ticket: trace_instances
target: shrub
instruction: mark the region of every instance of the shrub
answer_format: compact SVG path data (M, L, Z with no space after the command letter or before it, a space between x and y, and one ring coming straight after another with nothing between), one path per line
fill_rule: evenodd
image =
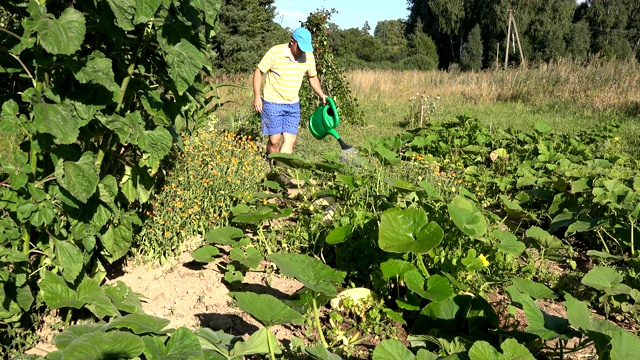
M251 198L264 177L267 164L262 159L263 150L251 136L226 133L201 133L185 140L184 152L179 155L174 169L169 171L161 190L152 202L152 206L147 213L148 218L138 238L139 252L146 258L163 261L168 257L182 252L187 241L197 235L204 234L209 228L227 225L230 209L237 203L243 203Z

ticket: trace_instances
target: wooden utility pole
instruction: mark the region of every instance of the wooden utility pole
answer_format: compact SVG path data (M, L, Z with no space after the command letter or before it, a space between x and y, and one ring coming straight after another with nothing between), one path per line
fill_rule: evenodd
M512 33L512 25L513 23L513 28L518 47L521 60L521 65L526 66L526 61L523 54L519 37L517 26L514 19L513 14L513 10L509 8L508 13L508 26L507 41L505 53L505 62L504 66L506 70L508 67L509 46Z

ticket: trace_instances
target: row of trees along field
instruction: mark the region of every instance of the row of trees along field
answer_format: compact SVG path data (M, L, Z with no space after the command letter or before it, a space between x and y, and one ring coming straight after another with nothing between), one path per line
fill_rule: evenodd
M579 3L574 0L407 0L409 15L407 19L386 20L373 24L365 22L361 28L341 29L329 19L329 39L337 61L343 66L426 70L440 68L446 69L453 64L459 64L463 70L476 70L504 64L505 48L509 22L508 11L513 10L523 55L528 63L545 62L558 57L569 57L578 61L587 61L590 56L624 59L635 56L640 59L640 2L636 0L587 0ZM220 12L220 30L214 43L218 54L217 66L233 72L251 70L269 46L288 39L288 32L277 24L277 11L273 0L226 0ZM510 63L519 64L521 61L514 33L508 50Z

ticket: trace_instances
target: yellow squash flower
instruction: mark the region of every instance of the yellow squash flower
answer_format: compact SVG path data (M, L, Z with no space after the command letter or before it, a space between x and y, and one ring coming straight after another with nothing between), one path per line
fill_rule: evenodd
M489 267L489 262L483 254L481 254L477 257L482 261L483 266L487 267L488 265Z

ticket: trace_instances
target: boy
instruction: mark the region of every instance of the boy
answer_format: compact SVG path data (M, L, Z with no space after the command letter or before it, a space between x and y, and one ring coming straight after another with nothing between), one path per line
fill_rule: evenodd
M279 153L292 153L297 137L300 115L299 90L301 86L304 73L306 72L312 88L322 100L323 104L326 104L326 96L322 90L320 82L318 78L312 44L311 34L306 28L299 28L293 31L292 37L288 43L274 46L265 54L255 70L253 75L254 107L261 114L262 124L262 132L269 137L266 148L266 154ZM261 91L263 74L267 74L262 96Z

